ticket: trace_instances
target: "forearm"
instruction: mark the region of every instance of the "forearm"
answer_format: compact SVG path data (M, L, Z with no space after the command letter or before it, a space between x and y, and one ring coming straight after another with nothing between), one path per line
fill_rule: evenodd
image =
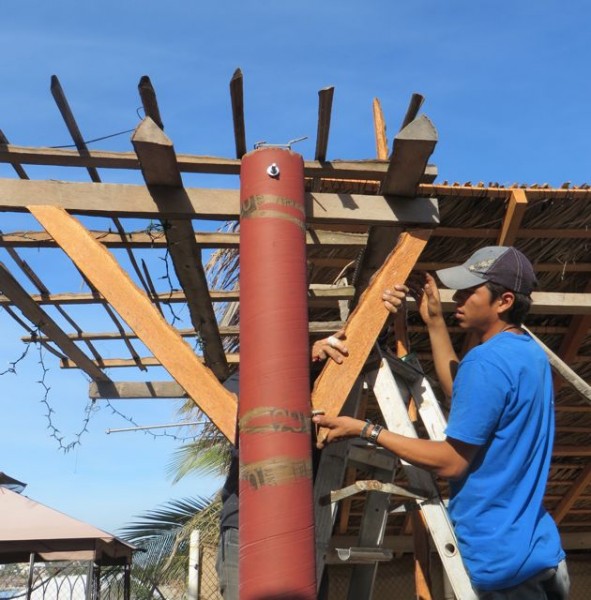
M447 327L443 319L441 318L428 325L428 330L432 351L434 366L440 384L446 396L451 397L453 384L459 360L451 341Z
M463 475L469 463L446 441L436 441L417 438L410 438L385 430L378 435L378 442L382 447L396 455L401 459L420 468L426 469L441 477L453 479Z

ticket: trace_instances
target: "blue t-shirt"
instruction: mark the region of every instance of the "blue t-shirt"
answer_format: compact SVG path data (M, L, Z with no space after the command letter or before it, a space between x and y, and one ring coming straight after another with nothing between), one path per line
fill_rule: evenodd
M505 332L496 335L470 351L461 362L453 385L452 406L446 433L448 437L480 447L465 477L450 482L449 513L455 528L461 553L474 585L481 590L497 590L516 585L546 568L557 566L564 556L557 527L542 505L551 457L554 429L553 390L549 363L542 349L530 336Z

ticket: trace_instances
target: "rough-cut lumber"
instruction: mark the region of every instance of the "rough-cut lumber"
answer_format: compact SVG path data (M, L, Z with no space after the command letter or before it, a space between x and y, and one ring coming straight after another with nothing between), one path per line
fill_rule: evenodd
M332 106L334 91L334 87L327 87L322 89L318 92L319 98L317 135L315 153L315 160L322 162L326 160L330 127Z
M153 306L149 299L131 280L111 254L87 232L85 228L64 210L50 206L31 206L30 211L41 224L54 238L77 266L135 332L143 343L149 348L171 375L186 391L195 402L228 439L233 440L235 427L236 398L219 383L211 371L203 366L191 348Z
M164 129L154 88L149 77L145 75L141 77L138 85L138 89L145 115L151 118L160 129Z
M414 120L403 128L395 137L387 175L382 183L381 192L385 194L393 194L409 197L409 203L413 203L415 194L428 160L434 149L437 142L437 132L427 117L422 116ZM357 275L354 283L356 292L349 308L354 308L373 274L382 264L396 244L401 232L400 228L380 224L370 227L367 246L363 252L360 264L356 271ZM386 126L380 119L381 110L374 106L374 113L377 117L374 127L376 131L376 140L380 140L378 147L378 158L386 158L384 154L383 139L386 133L379 130Z
M556 508L552 511L552 515L557 524L560 524L568 514L572 507L591 483L591 463L588 463L583 469L566 494L562 498Z
M244 112L243 83L243 76L241 69L237 68L234 73L230 82L230 90L235 142L236 157L240 159L247 152Z
M525 193L522 189L513 189L511 193L503 221L502 227L497 241L497 245L502 246L512 246L517 238L517 234L527 207L528 203L527 197Z
M59 166L70 167L87 167L138 170L140 166L135 152L120 152L93 150L86 155L82 155L76 150L16 146L0 143L0 162L10 163ZM384 178L388 167L387 161L373 160L345 161L336 160L323 162L317 161L304 161L304 177L321 177L342 179L380 181ZM183 154L178 154L177 158L181 172L232 175L239 175L241 163L240 159ZM432 183L437 175L436 169L429 164L422 179L423 183Z
M186 391L175 381L148 381L142 382L128 381L126 382L110 382L100 383L92 382L89 387L89 398L94 399L144 399L155 398L159 399L170 398L182 398L187 397Z
M104 373L67 335L59 326L33 299L7 269L4 264L0 263L0 287L4 293L19 309L30 322L41 331L66 355L93 380L102 381L110 381Z
M384 290L389 286L406 281L429 237L429 231L423 230L403 233L398 245L374 277L356 308L349 317L345 330L346 342L349 349L349 355L341 365L331 361L327 363L316 381L312 395L312 403L315 409L323 409L327 415L338 415L353 385L365 363L378 335L386 321L389 313L383 305L382 296Z
M104 368L138 368L145 370L150 367L164 366L159 359L153 356L139 357L131 358L101 358L100 361L94 361L95 365ZM78 366L65 357L60 360L60 367L64 369L71 369L78 368ZM240 356L238 353L228 353L226 356L227 363L236 365L239 364ZM196 355L196 359L203 364L204 362L203 357Z
M587 402L591 403L591 386L562 360L555 354L538 338L528 329L524 326L522 326L527 332L540 346L546 354L552 368L584 398Z
M91 235L108 248L150 248L167 245L164 233L159 234L145 231L129 231L122 236L121 234L105 230L90 230ZM367 239L367 235L362 233L351 233L309 228L306 232L306 242L308 246L315 246L327 248L357 248L365 246ZM15 231L0 233L0 247L56 247L57 245L51 236L46 231ZM239 248L239 232L195 232L195 239L200 248Z
M533 303L529 314L570 315L591 315L591 293L533 292L532 297ZM353 286L334 286L324 287L319 284L312 284L309 290L309 305L315 307L326 306L333 307L340 300L347 300L353 297L354 291ZM93 293L66 293L62 294L53 294L49 296L35 295L30 296L40 305L62 304L90 304L101 301L101 296ZM239 301L239 290L211 290L210 295L213 302L234 302ZM162 303L182 303L187 301L183 292L176 291L159 294L155 299ZM452 299L454 290L441 289L440 293L444 312L453 312L456 306ZM10 299L0 293L0 305L6 305L11 303ZM414 300L410 296L407 300L409 309L413 310L415 306ZM421 270L421 265L417 262L416 269Z
M391 195L413 197L417 194L417 189L426 167L428 159L432 153L437 142L437 131L426 115L421 115L410 123L395 136L387 173L381 185L380 192L386 195Z
M185 294L192 324L201 337L206 364L221 382L229 376L228 366L212 303L209 294L207 280L201 257L201 250L196 242L192 222L185 220L170 220L163 223L168 248L178 280ZM141 164L143 177L148 186L169 186L173 188L183 188L182 178L176 160L176 156L172 142L150 117L146 117L137 128L132 137L133 144Z
M239 220L239 190L189 188L183 189L152 185L148 191L144 186L98 183L69 183L53 181L32 181L8 179L0 179L0 210L25 211L28 206L43 205L57 206L74 213L105 216L124 216L138 218L158 218ZM387 198L380 196L345 194L311 193L306 195L306 211L308 223L335 223L398 224L436 226L439 221L437 202L434 198L418 198L410 204L406 199Z

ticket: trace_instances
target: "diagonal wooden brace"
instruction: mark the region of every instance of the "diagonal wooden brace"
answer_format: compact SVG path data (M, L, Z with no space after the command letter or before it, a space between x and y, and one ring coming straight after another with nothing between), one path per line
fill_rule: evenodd
M130 327L192 399L230 441L234 441L237 409L236 396L224 388L211 371L202 364L192 349L156 309L144 292L140 290L107 249L93 237L83 225L61 208L50 206L30 206L29 210L82 272L126 322Z
M387 319L389 314L382 301L383 291L397 283L405 282L416 263L430 236L431 230L416 230L402 235L398 244L378 271L361 297L360 302L350 316L345 329L345 336L349 354L341 365L329 360L316 381L312 395L313 408L324 411L326 415L338 415L355 381L359 375L375 342Z

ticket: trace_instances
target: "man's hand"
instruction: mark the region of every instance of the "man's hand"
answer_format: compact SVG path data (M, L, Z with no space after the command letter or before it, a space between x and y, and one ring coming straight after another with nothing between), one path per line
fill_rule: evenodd
M420 315L427 327L437 321L443 320L443 312L438 287L434 277L427 273L413 276L409 281L409 285L397 284L391 289L385 290L382 297L386 308L391 314L396 314L403 305L405 298L409 294L415 298Z
M343 328L327 338L324 338L315 342L312 347L312 361L317 362L326 360L329 358L335 361L336 363L341 364L346 356L348 356L348 349L343 341L345 337L345 332Z
M319 427L324 428L324 436L317 440L317 447L322 448L327 444L342 439L359 436L366 422L361 420L346 416L330 417L323 415L317 415L313 417L313 422Z

